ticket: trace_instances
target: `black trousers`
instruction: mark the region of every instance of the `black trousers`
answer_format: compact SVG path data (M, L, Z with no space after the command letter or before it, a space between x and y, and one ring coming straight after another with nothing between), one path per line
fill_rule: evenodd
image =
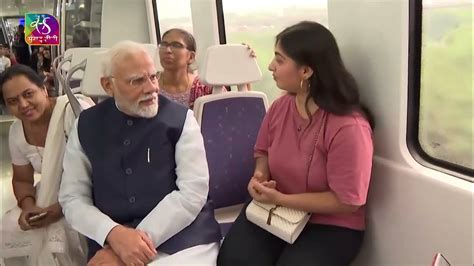
M226 236L220 250L217 261L217 266L301 266L310 265L337 266L349 265L359 252L363 240L364 232L336 226L313 224L308 223L294 244L289 244L264 230L247 220L244 208Z

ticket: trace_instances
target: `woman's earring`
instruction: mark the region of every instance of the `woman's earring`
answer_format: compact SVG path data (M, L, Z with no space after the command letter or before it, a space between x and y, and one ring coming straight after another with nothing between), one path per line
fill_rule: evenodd
M310 81L308 79L308 85L305 89L304 84L305 80L303 78L300 83L300 90L303 90L301 91L308 89L309 89L310 85Z

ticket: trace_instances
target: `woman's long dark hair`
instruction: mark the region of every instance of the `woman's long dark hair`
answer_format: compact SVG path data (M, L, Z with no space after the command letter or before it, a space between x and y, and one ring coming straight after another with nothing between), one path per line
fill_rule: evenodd
M28 66L20 64L16 64L8 68L2 73L0 75L0 102L1 104L5 104L3 96L3 87L6 82L12 79L17 76L24 76L31 82L37 86L41 89L44 89L44 82L40 76L32 69Z
M354 78L347 70L344 65L335 39L331 32L319 23L307 21L302 22L286 28L276 36L276 43L278 43L283 51L299 65L305 65L311 67L315 73L308 79L309 83L309 98L312 98L319 107L328 112L338 115L346 115L353 111L360 111L366 117L372 128L375 126L374 119L369 109L360 103L359 96L358 87Z

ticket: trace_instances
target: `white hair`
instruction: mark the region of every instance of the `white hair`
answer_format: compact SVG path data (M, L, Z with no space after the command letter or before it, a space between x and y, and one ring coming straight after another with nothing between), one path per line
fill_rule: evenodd
M114 71L116 64L118 63L126 57L130 55L135 54L142 52L148 53L144 46L142 44L132 41L128 40L124 40L117 43L110 48L106 53L103 60L102 65L102 71L103 77L111 76Z

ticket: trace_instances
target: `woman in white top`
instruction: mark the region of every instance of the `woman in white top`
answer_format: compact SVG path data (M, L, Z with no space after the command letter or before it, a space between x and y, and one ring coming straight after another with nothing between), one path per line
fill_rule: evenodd
M4 258L7 264L34 265L45 263L76 265L83 263L78 236L64 222L62 210L57 200L57 194L62 168L62 147L65 141L66 124L72 124L75 116L71 116L70 108L66 108L68 99L64 96L57 98L50 98L42 79L29 67L22 65L16 65L11 67L0 76L1 102L5 104L10 113L19 119L11 125L9 135L9 145L12 162L13 174L12 184L18 207L6 213L2 220L2 244L0 256ZM57 146L52 154L58 158L50 163L46 174L43 163L45 146L48 142L50 146ZM47 142L48 130L53 114L61 128L50 130L59 133L53 137L62 136L63 140L57 139ZM41 185L44 192L40 205L39 200L40 188L34 186L34 173L42 173ZM67 242L74 237L74 246ZM50 253L49 260L42 260L46 255Z

